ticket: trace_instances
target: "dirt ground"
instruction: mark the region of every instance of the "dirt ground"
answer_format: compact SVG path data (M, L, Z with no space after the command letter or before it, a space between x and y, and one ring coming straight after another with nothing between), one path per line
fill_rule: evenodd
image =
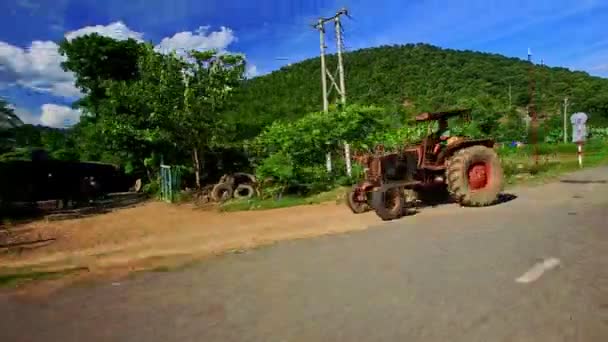
M251 248L281 240L303 238L363 229L381 222L373 213L355 215L343 204L332 203L259 211L223 213L212 209L201 209L188 205L174 205L161 202L149 201L136 207L84 218L60 221L38 221L10 228L14 234L19 233L19 240L49 240L45 246L19 252L11 251L0 254L0 269L57 270L76 268L88 269L90 275L109 271L120 272L171 266L222 253Z

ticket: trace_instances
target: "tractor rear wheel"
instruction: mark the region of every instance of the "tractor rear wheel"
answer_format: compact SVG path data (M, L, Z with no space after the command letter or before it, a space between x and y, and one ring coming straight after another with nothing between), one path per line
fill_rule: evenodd
M500 193L503 189L503 172L499 157L493 149L483 146L472 146L458 151L449 161L446 173L448 188L454 199L464 206L485 206L490 205L496 202Z
M399 187L392 187L392 188L376 190L372 192L371 205L380 218L385 221L397 219L403 216L405 200L404 198L403 189Z

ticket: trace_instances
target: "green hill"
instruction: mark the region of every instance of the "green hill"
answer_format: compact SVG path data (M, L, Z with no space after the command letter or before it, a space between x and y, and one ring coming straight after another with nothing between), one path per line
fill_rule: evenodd
M506 110L509 104L509 86L511 90L511 102L513 106L524 110L529 100L530 63L524 60L486 53L445 49L426 44L410 44L398 46L384 46L363 49L348 53L344 57L348 103L381 105L390 109L404 110L404 103L408 104L407 111L437 110L474 101L490 101ZM242 129L254 134L259 127L278 119L295 119L308 112L321 110L320 59L315 57L260 77L249 80L236 98L236 107L232 114L238 117ZM571 111L584 111L590 114L593 122L608 122L608 79L593 77L584 72L572 71L565 68L535 65L533 76L536 81L536 100L538 112L550 114L559 113L564 96L571 97ZM336 67L336 55L329 55L327 64Z

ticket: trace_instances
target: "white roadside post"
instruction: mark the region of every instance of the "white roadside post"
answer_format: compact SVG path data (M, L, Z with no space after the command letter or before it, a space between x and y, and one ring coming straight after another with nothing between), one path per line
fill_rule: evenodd
M346 169L348 177L352 177L352 167L351 160L350 145L346 142L344 142L345 158L346 165Z
M331 173L332 171L332 159L331 152L327 152L326 155L326 169L328 173Z
M578 161L579 167L583 168L583 146L587 135L586 122L588 118L587 114L582 112L577 112L572 115L570 119L573 127L572 141L577 144L577 151Z

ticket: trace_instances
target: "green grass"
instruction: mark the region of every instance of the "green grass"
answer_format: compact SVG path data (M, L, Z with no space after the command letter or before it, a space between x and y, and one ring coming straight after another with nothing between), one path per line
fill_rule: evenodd
M505 147L498 149L498 152L501 157L517 156L522 157L533 157L535 150L539 155L544 156L554 154L561 154L568 155L566 154L576 155L577 147L574 143L562 144L564 143L555 144L541 143L535 147L531 145L526 145L520 148ZM591 140L584 145L584 153L608 153L607 144L608 142L603 140Z
M78 268L65 269L54 271L38 271L27 268L11 269L0 268L0 287L6 287L13 288L35 281L59 279L64 276L78 272L87 269L80 267Z
M533 147L526 147L518 151L498 152L500 153L507 186L511 186L519 184L541 184L554 179L562 174L579 170L578 160L576 155L577 147L573 144L558 144L554 145L540 144L538 147L539 156L537 165L535 162ZM608 144L602 141L592 141L584 147L583 167L585 168L608 164Z
M332 190L306 197L286 195L279 199L263 199L255 198L247 200L234 200L227 202L220 207L222 211L229 212L248 210L264 210L282 208L303 205L319 204L325 202L339 200L345 193L347 188L343 187L339 187Z

